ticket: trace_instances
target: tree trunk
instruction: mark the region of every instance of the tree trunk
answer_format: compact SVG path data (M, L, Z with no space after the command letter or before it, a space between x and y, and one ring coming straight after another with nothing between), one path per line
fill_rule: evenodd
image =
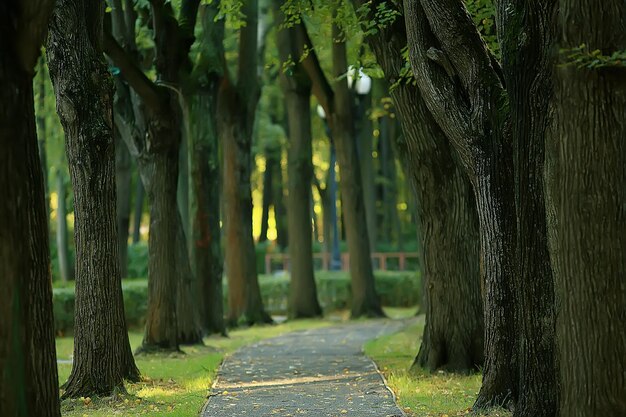
M485 362L482 386L474 407L477 410L494 406L511 407L516 403L518 390L517 342L515 324L516 299L515 282L518 271L516 256L517 221L516 216L510 118L506 95L494 62L463 3L452 0L437 3L433 0L405 0L404 5L411 67L425 102L433 116L456 150L460 161L472 184L476 198L480 229L481 256L480 260L482 280L484 287ZM434 48L434 44L440 45L444 51ZM459 77L458 85L453 77Z
M185 236L190 236L189 193L189 157L187 132L184 132L181 138L180 152L179 169L177 192L177 203L179 208L180 216Z
M216 333L225 334L224 314L222 292L222 265L220 219L219 161L217 129L215 115L217 92L218 86L214 83L207 85L208 91L198 91L191 99L190 113L192 130L191 139L191 176L192 192L190 197L192 226L193 233L192 260L200 287L202 307L201 319L205 332L209 334Z
M46 66L44 57L40 57L39 62L39 69L37 81L39 91L38 102L40 115L37 117L38 147L41 167L43 175L43 181L45 196L46 219L49 219L50 213L50 196L48 178L48 170L46 146L47 132L46 128L45 109L46 87L45 78L46 80Z
M67 216L67 209L66 205L67 193L64 175L61 173L61 169L57 168L56 174L57 196L57 225L56 230L57 254L58 258L61 281L66 283L73 279L74 276L70 261L68 239Z
M178 335L177 298L172 295L177 294L179 271L177 271L177 259L178 255L177 239L179 224L179 215L176 200L177 175L179 159L178 145L171 145L147 156L143 171L152 173L150 181L145 185L150 204L148 308L145 333L141 350L148 352L155 350L178 350ZM179 129L160 130L156 121L150 120L149 134L153 136L156 143L176 143L180 138ZM155 119L161 122L168 119L162 116Z
M370 248L371 251L376 251L377 232L376 213L375 186L375 179L372 154L373 148L373 132L372 123L367 112L371 107L372 98L370 94L358 97L357 145L357 150L359 157L359 166L360 166L364 200Z
M143 212L145 193L143 182L138 174L137 178L135 194L135 201L133 213L133 226L132 241L134 245L140 242L141 236L141 223Z
M555 303L552 270L548 249L543 173L546 135L553 115L553 66L552 51L555 40L555 26L556 0L549 0L530 6L512 1L501 2L497 7L500 20L498 24L504 71L512 118L515 177L515 193L518 229L517 238L517 258L519 269L516 285L517 317L519 376L518 398L514 412L515 417L555 417L558 413L558 394L555 331ZM520 45L518 41L523 35L527 40Z
M277 232L277 242L279 247L283 249L288 247L288 237L287 218L283 188L284 181L283 176L283 170L281 164L282 154L280 146L277 151L277 160L273 167L274 171L273 178L273 194L272 198L274 209L274 213Z
M404 133L397 143L404 160L416 198L419 203L417 211L420 224L421 253L426 319L422 343L414 365L433 370L442 368L453 372L470 372L483 365L483 323L478 250L478 218L474 196L470 183L456 160L456 156L447 139L429 112L416 86L402 83L391 91L391 96ZM401 50L407 42L401 20L392 26L367 39L389 81L399 76L404 66Z
M330 115L331 120L330 124L335 142L341 177L340 186L342 201L343 222L346 230L350 260L350 270L352 289L351 314L354 319L361 316L379 317L384 315L375 287L368 233L360 167L354 132L353 117L353 101L345 79L340 76L348 70L345 42L336 41L344 37L339 28L333 23L333 75L338 79L335 83L334 113Z
M560 5L560 47L563 51L560 65L556 71L556 132L548 138L546 165L546 192L551 259L553 263L557 304L556 336L560 369L560 412L562 416L581 417L601 416L614 417L626 415L626 330L626 287L625 283L626 259L626 145L626 86L623 63L613 61L608 67L590 67L596 49L606 56L626 48L625 20L626 6L623 1L608 0L601 3L561 0ZM589 54L581 63L572 62L568 55L584 45L581 54Z
M83 3L79 0L62 0L57 3L51 22L47 48L50 70L57 98L57 108L66 136L66 150L74 192L76 251L76 285L74 355L72 371L65 387L64 397L109 396L127 379L136 381L140 378L130 348L125 321L119 265L119 252L116 226L115 161L112 112L113 98L112 84L101 50L104 3Z
M119 248L120 270L122 278L127 277L128 263L128 239L130 222L131 202L131 184L132 180L131 169L131 157L123 140L121 139L119 131L115 128L116 144L116 175L117 215L118 243Z
M235 326L241 323L251 324L271 322L271 318L264 310L261 297L256 268L256 257L252 232L252 201L250 180L251 170L251 138L244 130L245 121L237 114L236 105L226 110L218 110L220 136L222 141L224 170L223 179L225 246L225 265L228 284L229 311L228 316L229 325Z
M379 143L381 167L383 179L382 191L383 221L385 233L388 242L393 242L400 238L398 235L398 226L399 222L397 204L398 199L397 180L397 176L392 141L397 139L394 134L394 120L385 115L381 122L381 134L379 138Z
M27 417L33 415L48 417L59 417L58 383L52 314L52 303L48 228L43 181L36 134L33 89L33 70L39 53L42 35L38 28L46 25L50 3L21 2L19 8L12 4L3 4L0 8L0 34L6 47L0 60L0 145L3 150L0 154L0 186L3 190L4 202L0 206L0 279L3 285L0 294L0 385L0 415L10 417Z
M176 259L177 263L176 268L178 276L178 282L176 306L177 310L176 315L178 323L178 343L187 345L198 344L204 344L202 339L203 333L199 315L198 298L194 295L198 293L199 286L191 269L189 258L189 253L188 246L181 217L177 215L176 236Z
M310 115L310 89L304 88L303 91L285 91L285 97L287 104L290 128L288 150L288 186L287 213L289 229L290 282L289 309L289 317L294 318L315 317L321 315L321 308L318 301L313 269L312 246L312 233L310 211L311 194L309 187L304 186L311 183L312 168L311 161L312 157Z
M263 174L263 187L262 206L261 229L259 239L259 243L267 241L268 224L269 216L269 210L272 203L273 187L273 180L274 166L276 162L275 158L270 154L270 150L266 150L265 153L266 161L265 170Z

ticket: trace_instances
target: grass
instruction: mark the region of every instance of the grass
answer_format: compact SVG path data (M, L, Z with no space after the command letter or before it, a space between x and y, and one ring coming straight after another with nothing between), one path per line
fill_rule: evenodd
M336 320L300 320L272 326L259 326L231 331L228 338L211 337L204 340L206 346L193 346L183 347L184 354L137 356L136 361L143 378L140 383L126 383L127 393L121 393L108 398L87 398L63 401L61 414L65 417L157 416L180 417L192 417L198 414L205 401L219 366L224 357L242 346L254 343L260 340L292 331L322 327L336 323ZM73 348L73 341L71 337L57 338L57 355L59 360L70 359ZM60 383L65 383L71 370L71 365L62 363L58 365ZM129 337L133 350L141 344L142 334L138 332L130 332Z
M471 413L470 409L481 386L481 375L477 373L472 375L461 375L441 372L431 373L424 371L408 372L418 350L424 324L422 315L414 323L398 333L381 337L366 344L364 349L366 354L375 361L386 379L388 384L395 394L399 404L408 415L423 417L442 417L463 416ZM480 414L481 416L498 417L510 417L510 413L500 410L495 410L487 414Z

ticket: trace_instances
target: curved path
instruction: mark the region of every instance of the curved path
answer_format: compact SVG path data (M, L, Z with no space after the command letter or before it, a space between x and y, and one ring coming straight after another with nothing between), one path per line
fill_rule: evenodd
M202 417L238 417L243 416L266 417L310 416L331 417L403 417L403 413L396 405L392 394L386 386L374 363L361 352L364 343L381 335L399 330L403 325L401 321L375 320L291 333L242 348L226 359L220 370L211 395L202 412Z

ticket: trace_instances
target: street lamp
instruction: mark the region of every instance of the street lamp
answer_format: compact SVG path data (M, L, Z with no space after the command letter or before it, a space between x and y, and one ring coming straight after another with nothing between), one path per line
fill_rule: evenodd
M329 173L327 186L328 192L328 197L331 203L329 216L332 227L331 254L330 270L341 270L342 265L339 244L339 237L337 211L336 203L337 199L337 184L335 175L336 159L336 155L332 135L329 128L325 112L322 106L318 104L317 109L318 116L323 120L326 133L330 142ZM326 217L323 221L327 221ZM325 240L329 237L325 236Z

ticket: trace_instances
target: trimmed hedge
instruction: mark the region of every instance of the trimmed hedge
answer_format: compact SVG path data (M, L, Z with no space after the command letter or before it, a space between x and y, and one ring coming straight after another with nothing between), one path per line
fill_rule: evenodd
M419 273L413 272L389 272L375 271L377 290L384 306L397 307L406 307L418 304L421 300L421 289ZM316 276L317 287L319 300L324 310L330 311L349 307L351 293L349 273L343 272L317 271ZM124 280L122 284L126 317L128 326L132 328L137 328L143 326L147 309L147 279L135 279L133 280ZM277 275L260 275L259 279L262 295L266 309L272 314L286 314L289 286L289 275L284 273ZM57 334L64 334L72 331L74 322L74 287L54 288L53 293L54 321ZM227 306L227 286L224 285L224 302Z

